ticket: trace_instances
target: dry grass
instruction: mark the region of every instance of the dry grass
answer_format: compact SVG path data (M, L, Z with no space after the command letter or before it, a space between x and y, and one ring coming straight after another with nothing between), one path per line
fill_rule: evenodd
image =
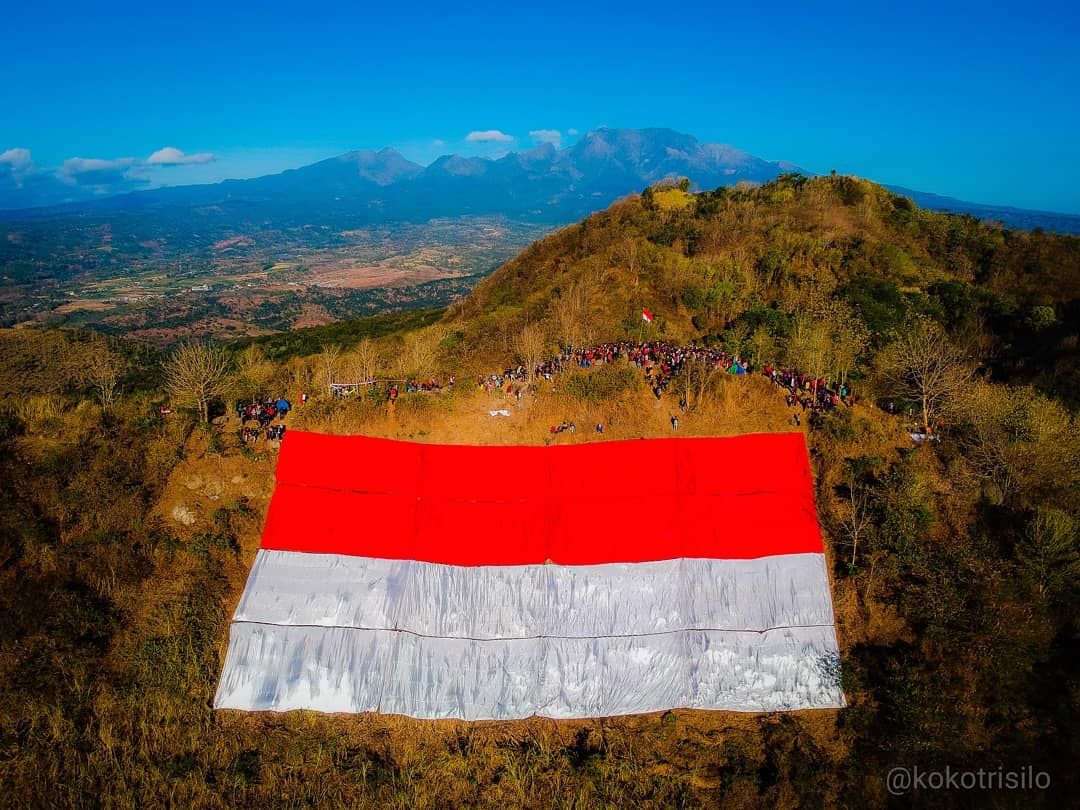
M730 379L721 376L711 397L690 413L680 412L670 395L658 401L635 373L633 387L616 396L594 404L567 391L567 375L558 376L550 382L538 380L535 395L526 395L519 403L513 395L498 390L489 395L472 382L459 382L456 391L403 395L392 408L381 401L374 405L366 396L336 406L316 400L290 417L294 428L341 434L358 433L382 437L436 443L490 445L533 445L632 439L672 435L670 416L680 416L679 436L724 436L755 432L778 432L796 430L778 389L761 378ZM575 422L577 432L552 435L549 428L566 420ZM509 409L511 417L492 417L490 410ZM594 431L597 422L604 422L605 430L601 436Z

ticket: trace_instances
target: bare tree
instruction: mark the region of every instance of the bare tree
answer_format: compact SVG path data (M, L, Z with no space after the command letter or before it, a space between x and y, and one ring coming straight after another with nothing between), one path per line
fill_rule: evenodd
M848 483L848 496L842 508L842 528L852 547L850 565L854 567L860 542L874 524L874 520L871 508L871 499L869 489L865 484L858 481L853 480Z
M923 316L911 322L882 355L880 369L886 381L896 393L917 402L921 410L923 428L928 433L945 408L970 381L972 370L963 352L951 343L944 331L935 321Z
M1076 419L1065 406L1029 387L1011 388L979 380L972 380L950 402L950 416L965 428L958 434L966 458L982 477L996 484L1004 501L1052 488L1070 480L1080 460L1080 441Z
M810 374L816 378L824 376L827 370L831 341L831 331L828 323L804 312L795 316L793 329L787 344L787 356L790 363L799 370Z
M314 383L315 374L313 360L318 359L316 358L305 358L291 362L286 369L288 385L291 390L310 391Z
M267 361L263 352L257 345L251 344L239 355L236 372L231 389L232 394L241 399L251 399L262 393L273 375L273 366Z
M1008 500L1014 491L1014 475L1019 471L1016 456L1017 445L1016 436L1018 426L1022 435L1026 420L1025 408L1032 392L1023 391L1018 395L1007 387L974 379L956 398L954 405L958 417L964 428L960 438L967 460L980 475L997 486L1003 500Z
M581 280L575 280L562 293L555 306L555 313L561 339L568 345L574 347L580 347L590 344L593 331L591 315L591 299L590 290Z
M227 393L229 358L223 349L200 343L185 343L175 350L164 364L166 390L178 404L197 407L202 421L208 421L208 410L210 401Z
M369 382L375 377L379 363L379 357L374 344L370 338L363 338L357 345L344 359L344 364L352 382Z
M319 356L328 393L331 393L331 385L336 381L335 378L340 365L342 352L341 346L337 344L323 344L321 352Z
M1080 573L1080 553L1077 549L1078 527L1076 520L1062 510L1040 508L1036 511L1017 550L1017 554L1021 567L1032 581L1037 592L1042 596L1049 591L1064 589L1075 582Z
M401 372L407 374L418 374L422 376L432 373L435 369L439 358L440 344L445 337L447 330L439 325L435 325L424 329L418 330L406 335L398 366Z
M93 388L103 409L108 409L113 405L118 389L119 380L126 367L120 355L113 350L104 339L99 338L91 341L89 348L89 355L86 360L84 368L85 379Z
M528 323L513 340L514 351L525 368L527 376L527 386L532 387L536 366L543 360L547 344L542 330L536 323Z
M827 361L828 369L832 377L841 383L846 383L848 375L855 367L870 343L869 331L862 320L849 305L836 299L829 299L821 314L823 318L829 322L831 329Z
M795 316L792 334L787 343L787 359L797 368L816 377L829 377L842 383L846 382L848 374L853 370L869 345L869 331L851 307L838 300L829 297L819 289L810 291L799 313Z
M684 369L681 380L687 411L695 411L704 400L714 380L721 374L714 363L689 359L684 364Z

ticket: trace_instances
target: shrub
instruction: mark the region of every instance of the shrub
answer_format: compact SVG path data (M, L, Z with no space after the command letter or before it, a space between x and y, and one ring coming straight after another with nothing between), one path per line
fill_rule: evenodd
M15 413L29 433L50 433L59 429L66 403L61 396L48 394L25 397L16 403Z
M591 403L597 403L614 397L632 388L637 382L638 376L633 369L626 367L603 366L589 373L579 372L571 374L564 387L567 393L580 400Z
M900 326L906 319L908 308L908 302L897 286L889 281L864 275L852 280L839 291L840 296L858 310L861 317L875 337L884 335Z
M1055 325L1056 321L1056 316L1054 308L1050 306L1033 306L1028 311L1025 318L1025 325L1034 332L1041 332Z

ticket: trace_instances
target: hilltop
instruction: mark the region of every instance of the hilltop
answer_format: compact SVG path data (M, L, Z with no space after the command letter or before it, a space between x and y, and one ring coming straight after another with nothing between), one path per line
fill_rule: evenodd
M893 767L1032 767L1052 773L1052 790L1023 795L1033 806L1054 806L1076 791L1078 541L1080 239L1019 231L927 211L875 184L855 178L783 176L758 188L702 192L662 183L535 242L446 310L384 316L247 339L222 347L228 367L211 405L216 424L199 425L194 402L179 389L168 392L160 368L170 357L136 344L59 330L0 330L0 595L4 624L0 777L16 802L64 805L74 794L119 803L257 806L285 802L406 807L479 805L680 806L883 805L886 775ZM681 415L680 436L804 430L809 441L837 618L847 710L747 716L687 711L598 721L429 724L397 717L215 714L209 707L225 647L227 625L252 560L273 479L274 444L242 442L230 401L302 391L313 398L287 418L290 427L437 442L540 444L671 436L670 415ZM640 368L622 361L481 387L475 380L558 355L561 346L643 341L707 347L748 362L755 373L738 377L688 365L659 396ZM766 363L850 385L851 401L794 422L800 412L761 371ZM441 380L440 391L403 392L391 407L385 381L340 400L328 395L329 380ZM930 359L934 442L914 443L909 434L925 427L918 388ZM645 497L640 505L644 526L661 519ZM550 427L571 419L580 430L553 434ZM102 380L118 383L106 408ZM608 426L602 437L586 428L599 420Z
M691 193L672 187L631 198L530 246L448 311L445 322L467 346L502 346L528 322L546 322L559 338L577 345L595 338L641 336L640 308L646 307L658 316L651 333L666 340L703 342L768 357L797 330L821 330L815 339L838 349L849 329L870 334L876 348L912 315L928 314L963 340L984 342L982 361L1005 381L1036 380L1076 402L1079 392L1070 381L1076 358L1071 336L1080 331L1080 239L1022 232L975 221L972 217L931 213L875 184L852 177L807 178L787 174L762 188Z

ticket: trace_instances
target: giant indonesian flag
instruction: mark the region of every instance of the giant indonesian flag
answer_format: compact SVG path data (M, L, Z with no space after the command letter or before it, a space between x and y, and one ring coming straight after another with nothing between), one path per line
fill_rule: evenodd
M440 446L289 431L283 444L262 543L231 625L230 642L215 702L216 708L396 713L421 718L505 719L530 717L585 718L684 708L761 711L840 707L839 659L828 579L803 434L752 435L722 439L661 439L540 447Z

